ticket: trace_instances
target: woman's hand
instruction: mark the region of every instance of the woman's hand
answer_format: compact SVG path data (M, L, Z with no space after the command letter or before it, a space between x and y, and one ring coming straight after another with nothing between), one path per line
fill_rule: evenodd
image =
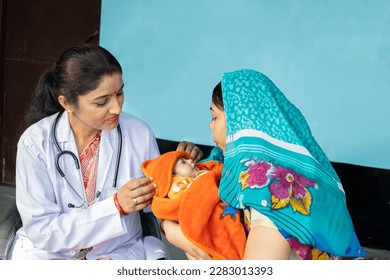
M193 144L193 143L185 141L183 141L178 144L177 151L184 151L190 154L191 158L195 160L196 161L200 160L203 156L203 152L200 149L200 148Z
M187 256L189 260L211 260L210 256L202 250L198 248L187 239L183 234L178 223L174 221L166 220L162 221L162 223L166 238L169 242L178 248L184 251Z
M121 187L117 194L117 198L119 203L121 207L126 213L130 213L138 211L143 209L150 204L153 196L155 194L156 184L147 184L153 180L150 176L146 178L138 178L130 181Z

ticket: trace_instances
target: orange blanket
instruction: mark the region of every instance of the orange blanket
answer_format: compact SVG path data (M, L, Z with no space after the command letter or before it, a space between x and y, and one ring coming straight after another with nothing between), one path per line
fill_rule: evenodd
M231 260L238 260L243 258L246 240L246 235L240 220L240 210L233 208L220 200L218 193L218 188L221 176L222 168L222 163L211 161L203 163L196 163L200 170L209 170L204 174L196 178L188 189L180 193L178 197L173 199L167 198L168 193L172 182L172 173L174 162L183 155L189 159L189 155L183 152L171 152L165 154L154 160L144 162L143 169L145 176L151 176L154 178L153 182L157 183L156 193L152 202L152 211L157 218L178 221L184 236L195 245L209 254L212 259Z

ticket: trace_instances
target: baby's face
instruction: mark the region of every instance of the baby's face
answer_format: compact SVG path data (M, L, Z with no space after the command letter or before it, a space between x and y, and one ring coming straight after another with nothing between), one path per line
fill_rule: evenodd
M173 175L175 176L186 177L190 177L192 178L196 177L196 176L199 171L199 170L195 163L192 159L189 159L182 157L178 159L174 166Z

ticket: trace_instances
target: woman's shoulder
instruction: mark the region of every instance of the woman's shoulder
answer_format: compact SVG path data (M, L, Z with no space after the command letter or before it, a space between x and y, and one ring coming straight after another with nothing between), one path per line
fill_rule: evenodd
M19 142L27 141L33 139L38 140L44 138L49 138L54 120L57 114L54 114L54 115L46 117L35 123L31 125L26 129L24 131L19 139Z
M147 123L139 118L127 113L121 113L120 118L120 125L124 142L130 145L125 146L132 148L136 147L136 151L132 151L132 153L136 152L141 154L147 152L147 155L141 155L141 158L147 159L156 157L159 153L154 133Z
M45 152L51 140L52 136L51 132L53 123L57 114L51 116L43 118L43 119L31 125L23 132L18 141L17 146L18 151L23 150L28 150L37 154L41 154Z
M139 131L143 131L141 130L148 131L152 131L150 127L146 122L135 116L131 114L123 112L120 116L120 121L121 127L125 128L126 130L135 131L133 130Z

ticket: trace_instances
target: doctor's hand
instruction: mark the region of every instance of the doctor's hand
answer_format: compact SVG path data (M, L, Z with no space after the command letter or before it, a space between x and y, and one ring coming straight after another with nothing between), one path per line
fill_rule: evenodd
M155 194L156 184L149 184L152 180L151 176L146 178L138 178L130 181L124 185L120 188L117 194L117 201L119 204L120 208L122 208L127 214L138 211L143 209L151 203L152 198Z
M176 150L179 151L184 151L190 154L191 158L197 162L198 160L202 159L203 155L203 153L198 146L197 146L191 142L183 141L179 143Z

